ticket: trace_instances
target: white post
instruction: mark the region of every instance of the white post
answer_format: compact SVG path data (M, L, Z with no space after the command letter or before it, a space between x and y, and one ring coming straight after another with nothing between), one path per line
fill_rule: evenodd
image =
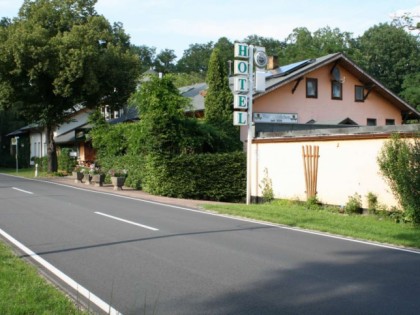
M18 141L19 137L17 136L15 137L16 141L16 173L18 173L18 144L19 146Z
M35 166L35 177L38 177L38 163L36 163Z
M247 190L246 203L248 206L251 202L251 191L252 169L251 171L252 165L251 161L252 153L251 154L252 147L252 143L253 135L252 131L253 111L253 70L254 50L254 46L250 44L249 49L249 67L248 72L249 70L248 80L249 84L248 99L248 125L247 148Z

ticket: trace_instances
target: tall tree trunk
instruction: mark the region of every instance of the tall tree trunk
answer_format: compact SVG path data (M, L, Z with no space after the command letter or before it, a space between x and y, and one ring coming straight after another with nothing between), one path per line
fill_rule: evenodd
M48 173L56 172L58 169L57 157L56 146L54 139L54 135L52 126L47 126L47 146L48 166Z

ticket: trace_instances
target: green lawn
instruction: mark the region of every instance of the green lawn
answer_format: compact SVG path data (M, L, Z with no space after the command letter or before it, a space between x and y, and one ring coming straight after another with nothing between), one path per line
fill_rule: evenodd
M53 315L60 314L66 315L69 314L89 314L78 309L65 295L50 284L42 277L38 273L36 268L26 263L15 255L4 243L0 242L0 314L8 314L12 315L27 314L49 314Z
M0 168L0 173L15 175L27 178L34 178L35 176L35 170L34 168L30 168L18 169L18 172L16 172L16 169L10 168ZM40 177L45 177L49 175L45 172L39 172L38 175Z
M239 204L225 205L203 205L205 209L214 211L220 213L243 217L296 227L325 232L366 240L409 247L420 248L420 228L409 224L397 223L390 219L371 215L350 215L338 213L338 211L331 211L327 209L310 209L304 204L295 202L281 201L275 201L270 204L248 205Z

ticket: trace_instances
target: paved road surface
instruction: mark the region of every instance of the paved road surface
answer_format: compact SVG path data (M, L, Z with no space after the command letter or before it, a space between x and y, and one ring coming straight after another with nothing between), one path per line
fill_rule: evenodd
M38 258L47 262L123 314L420 314L420 253L398 250L285 228L218 216L187 208L175 207L108 194L81 189L45 182L0 175L0 232L9 235L35 253L31 259Z

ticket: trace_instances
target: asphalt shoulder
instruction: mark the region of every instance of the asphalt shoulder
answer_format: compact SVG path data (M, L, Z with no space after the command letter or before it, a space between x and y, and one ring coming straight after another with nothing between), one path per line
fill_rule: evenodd
M91 183L89 184L78 182L70 176L63 176L65 177L43 178L41 179L52 182L55 182L66 185L90 190L120 195L132 198L166 204L195 209L202 209L204 204L228 204L230 203L205 200L184 199L180 198L176 198L153 195L143 191L124 186L121 190L115 190L111 184L103 184L103 186L97 186Z

